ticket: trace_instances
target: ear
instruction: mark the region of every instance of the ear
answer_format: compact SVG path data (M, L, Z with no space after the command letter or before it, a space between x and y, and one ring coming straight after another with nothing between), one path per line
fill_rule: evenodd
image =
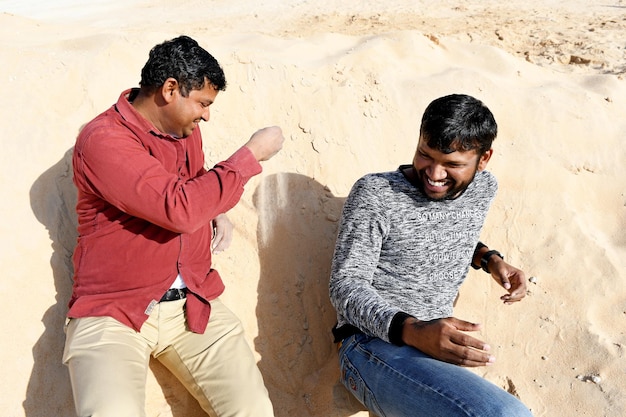
M178 81L176 79L170 77L170 78L166 79L163 85L161 86L160 91L162 97L165 102L168 103L172 102L180 93Z
M483 171L486 167L493 153L493 149L489 149L489 150L483 153L479 158L477 169L479 171Z

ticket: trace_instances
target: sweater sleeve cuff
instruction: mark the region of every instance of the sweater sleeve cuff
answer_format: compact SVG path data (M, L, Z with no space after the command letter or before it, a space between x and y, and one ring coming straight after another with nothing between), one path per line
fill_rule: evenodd
M403 312L399 312L392 318L389 330L389 341L393 344L399 346L403 346L402 335L403 325L406 319L413 316Z

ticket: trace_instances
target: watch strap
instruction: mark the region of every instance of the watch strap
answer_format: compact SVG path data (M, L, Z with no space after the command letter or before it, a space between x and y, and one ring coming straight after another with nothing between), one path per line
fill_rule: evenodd
M488 262L491 257L491 256L496 255L500 257L502 259L504 259L503 255L498 251L496 250L490 250L483 255L481 259L481 267L486 273L490 273L489 269L488 268Z
M485 247L486 247L486 245L479 241L476 246L474 253ZM472 257L472 261L470 264L473 269L477 270L481 269L481 266L479 265L475 265Z

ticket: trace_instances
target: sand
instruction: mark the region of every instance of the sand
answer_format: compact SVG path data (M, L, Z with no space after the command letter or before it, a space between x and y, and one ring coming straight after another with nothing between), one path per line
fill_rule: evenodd
M342 417L367 415L338 382L336 355L329 330L336 318L327 296L329 265L342 204L354 180L368 172L391 170L413 158L420 115L431 99L453 92L475 95L491 108L501 128L489 169L499 178L500 189L481 238L534 278L525 301L511 307L499 304L500 289L483 273L472 271L462 289L455 316L485 324L481 337L495 347L496 365L474 371L518 396L538 417L626 416L626 145L626 2L621 0L593 1L373 1L157 1L89 1L0 1L0 75L6 94L0 104L3 126L0 185L4 197L0 265L4 272L1 335L2 366L0 415L10 417L73 416L73 406L67 370L60 362L64 340L62 326L71 289L71 255L76 238L75 193L71 180L70 153L80 126L114 103L122 89L135 86L151 46L182 33L193 36L222 62L230 85L213 106L211 122L203 125L208 166L228 156L259 127L278 124L287 138L283 151L264 166L264 173L250 182L240 204L229 214L236 226L234 244L214 260L228 286L223 298L242 319L279 417ZM158 363L152 363L147 386L147 416L203 417L196 403Z

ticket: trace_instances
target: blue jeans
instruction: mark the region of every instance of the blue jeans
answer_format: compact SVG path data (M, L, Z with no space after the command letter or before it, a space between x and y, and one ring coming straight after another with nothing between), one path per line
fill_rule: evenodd
M373 413L384 417L532 417L530 411L516 398L502 389L462 367L437 360L411 347L405 346L399 347L362 334L356 334L345 339L339 351L342 382L351 393Z

